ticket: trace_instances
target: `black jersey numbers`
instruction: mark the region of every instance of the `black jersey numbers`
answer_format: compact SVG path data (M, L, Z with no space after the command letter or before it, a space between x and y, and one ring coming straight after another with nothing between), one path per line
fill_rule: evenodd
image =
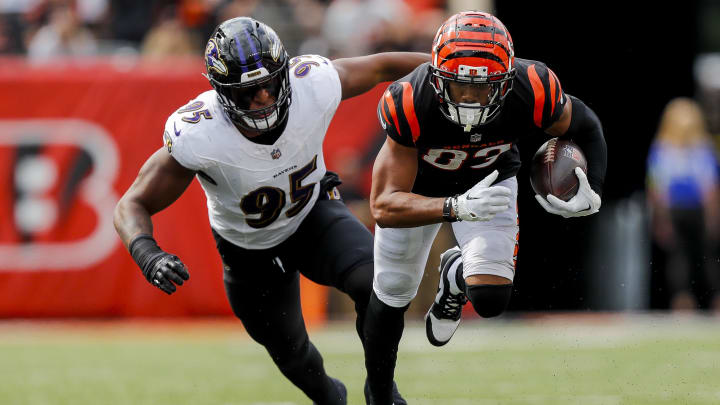
M470 168L477 169L484 168L492 165L501 154L511 149L512 144L500 144L481 149L475 152L469 160L470 154L466 150L452 149L430 149L421 157L424 161L440 169L452 171L459 170L467 161L471 164Z
M297 215L307 204L311 200L316 183L313 183L303 186L301 182L317 168L317 154L311 162L302 168L290 174L291 191L290 196L291 202L296 204L285 213L289 217Z
M260 218L250 218L246 219L247 224L254 228L263 228L267 226L278 218L282 209L285 204L285 193L282 189L275 187L261 187L247 194L241 199L240 206L243 211L246 215L253 215L260 214Z
M245 223L254 228L265 228L277 219L285 206L286 202L286 192L277 187L263 186L247 194L241 199L240 207L246 215L260 215L260 218L247 218ZM295 205L288 209L285 215L290 218L300 213L312 198L316 183L312 183L303 185L302 181L314 171L317 169L317 154L307 165L289 174L290 192L290 202Z

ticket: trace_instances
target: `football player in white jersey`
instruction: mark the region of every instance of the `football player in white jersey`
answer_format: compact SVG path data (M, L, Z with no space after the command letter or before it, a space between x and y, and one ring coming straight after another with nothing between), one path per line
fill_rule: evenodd
M289 58L277 34L268 26L251 18L241 17L222 22L210 37L205 52L207 76L213 87L170 115L165 126L164 145L144 163L136 179L116 206L114 221L118 233L148 281L170 295L190 277L180 258L161 249L153 238L151 217L177 200L195 177L206 193L209 220L224 267L224 281L230 305L252 338L264 346L282 373L317 404L346 404L346 386L325 373L322 357L308 338L300 307L299 272L318 284L333 286L348 294L354 301L358 317L356 326L362 342L365 311L372 289L373 265L373 241L371 233L347 210L335 188L340 182L336 175L326 171L322 147L324 135L341 100L366 92L380 82L397 80L430 58L426 53L385 53L331 61L321 56L311 55ZM395 404L406 404L394 385L393 392Z

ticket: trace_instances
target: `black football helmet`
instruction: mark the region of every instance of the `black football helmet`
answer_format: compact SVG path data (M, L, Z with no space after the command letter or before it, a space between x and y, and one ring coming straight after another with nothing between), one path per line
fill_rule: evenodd
M249 17L237 17L221 23L215 30L208 41L205 52L205 59L207 72L206 76L217 93L219 101L231 120L242 129L258 132L265 132L277 128L287 120L291 98L288 63L289 57L279 38L272 28ZM250 105L257 91L264 88L276 99L272 105L258 109L249 109Z

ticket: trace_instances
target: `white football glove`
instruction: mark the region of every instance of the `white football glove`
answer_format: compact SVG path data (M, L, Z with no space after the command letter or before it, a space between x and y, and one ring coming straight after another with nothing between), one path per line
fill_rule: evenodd
M499 172L495 170L474 186L463 194L455 198L453 202L453 209L457 219L465 221L487 221L493 218L496 214L508 209L510 205L510 197L512 193L508 187L502 186L490 186L498 176Z
M577 166L575 173L579 180L579 186L576 195L566 202L550 194L547 195L547 200L536 193L535 197L539 204L549 213L563 216L565 218L585 216L593 214L599 211L601 204L601 199L599 195L591 189L586 175L582 169Z

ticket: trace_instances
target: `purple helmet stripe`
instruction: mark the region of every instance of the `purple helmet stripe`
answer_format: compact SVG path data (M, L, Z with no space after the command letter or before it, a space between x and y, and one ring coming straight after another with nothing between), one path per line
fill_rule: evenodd
M259 69L263 67L258 53L252 38L248 30L244 30L245 33L247 38L250 45L251 50L253 54L254 60L256 61L256 65Z
M241 67L243 72L248 72L248 70L246 66L245 68L246 61L243 50L242 50L238 36L236 35L234 38L239 57L241 61L242 65Z

